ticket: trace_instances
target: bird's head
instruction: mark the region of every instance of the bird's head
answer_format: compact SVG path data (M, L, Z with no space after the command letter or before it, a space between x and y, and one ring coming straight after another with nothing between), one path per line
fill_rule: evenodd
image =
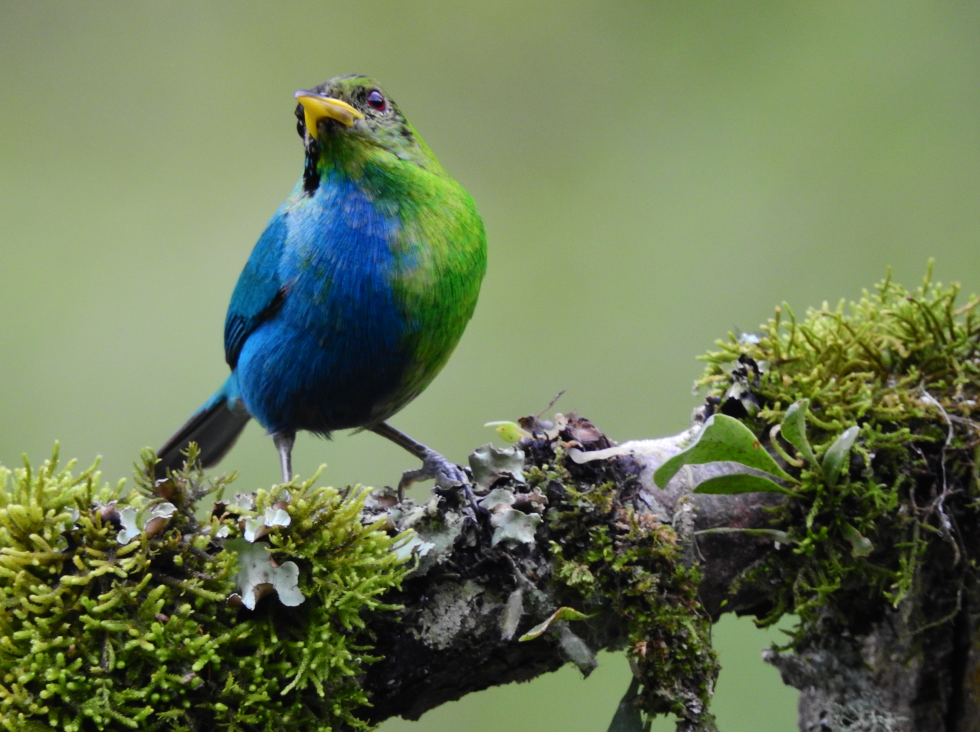
M356 168L372 162L384 164L385 159L407 161L438 173L444 174L435 157L391 99L373 79L358 75L338 76L311 89L297 91L295 96L299 103L296 108L297 130L306 147L308 162L316 162L318 166L327 165Z

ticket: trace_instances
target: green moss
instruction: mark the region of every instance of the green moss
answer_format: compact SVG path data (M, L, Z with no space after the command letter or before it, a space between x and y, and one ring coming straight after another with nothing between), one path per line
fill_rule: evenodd
M770 625L787 612L800 615L797 642L821 623L832 622L846 626L876 616L884 602L896 606L907 598L916 608L923 626L948 613L962 578L954 577L948 588L928 597L916 591L916 568L924 562L966 568L973 560L949 519L953 512L973 522L977 482L974 457L978 444L974 417L978 411L980 319L975 315L976 297L957 307L958 288L932 283L928 274L921 287L911 292L887 279L855 303L809 310L801 321L781 307L755 338L734 337L703 358L709 365L699 383L729 412L742 417L765 444L776 438L771 431L794 401L809 398L808 436L819 461L843 430L857 424L860 435L838 481L833 483L785 442L776 443L778 450L801 464L786 466L799 480L798 496L774 512L773 523L788 533L791 543L743 578L771 598L771 606L760 622Z
M352 712L367 701L355 678L371 660L369 640L363 632L366 614L389 609L378 597L401 582L406 570L390 550L392 541L379 527L365 526L358 520L364 494L313 487L313 480L257 493L254 510L219 508L204 524L194 517L194 503L208 493L221 490L227 481L205 483L199 472L181 473L160 486L150 484L152 454L137 475L138 490L122 498L120 487L101 486L94 468L73 476L71 465L58 470L56 455L35 471L28 465L13 472L0 466L0 728L11 730L186 730L209 729L244 730L330 730L343 723L357 730L367 727ZM226 601L236 589L237 557L218 536L238 533L238 521L261 515L268 506L282 500L291 524L273 528L267 538L273 558L299 564L299 587L306 600L296 607L284 607L271 597L251 611L229 607ZM139 510L143 519L153 505L164 503L163 494L177 509L162 531L121 545L119 514L127 508Z
M700 577L696 567L685 567L680 558L677 536L672 528L619 503L614 483L576 488L566 474L564 495L549 512L550 550L562 601L581 610L611 609L626 622L627 653L640 684L636 704L649 715L671 713L703 729L713 726L707 707L718 671L717 659L710 645L710 621L696 597Z

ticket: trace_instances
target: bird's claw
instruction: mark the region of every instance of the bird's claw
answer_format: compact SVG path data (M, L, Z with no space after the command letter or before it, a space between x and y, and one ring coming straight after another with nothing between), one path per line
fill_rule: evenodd
M474 512L478 511L476 501L470 486L470 480L461 467L451 462L437 452L429 450L423 460L423 464L421 468L404 472L398 486L399 501L404 497L404 490L416 482L433 479L437 488L450 489L461 489Z
M416 482L432 479L438 488L453 488L463 485L468 485L468 478L460 467L452 463L435 451L429 450L423 459L423 464L421 468L404 472L398 486L399 494Z

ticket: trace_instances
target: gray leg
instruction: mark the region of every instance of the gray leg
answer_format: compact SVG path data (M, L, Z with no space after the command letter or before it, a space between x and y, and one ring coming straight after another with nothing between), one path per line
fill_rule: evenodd
M416 482L433 478L439 487L462 487L472 504L473 500L467 476L460 467L452 463L440 454L423 445L386 423L381 423L370 428L374 432L392 441L422 460L423 464L420 469L405 472L398 485L399 498L403 497L404 489Z
M292 480L291 454L294 444L296 435L295 431L286 431L273 434L273 440L280 457L283 483L288 483Z

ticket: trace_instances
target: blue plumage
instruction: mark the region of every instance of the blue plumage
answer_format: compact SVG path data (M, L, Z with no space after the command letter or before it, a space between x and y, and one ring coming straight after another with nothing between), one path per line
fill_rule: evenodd
M187 444L197 442L205 468L225 455L252 416L274 436L281 457L284 481L291 479L290 454L297 430L306 430L325 435L337 429L364 427L393 440L424 461L423 470L412 473L411 478L435 477L458 483L466 477L441 456L383 422L419 393L445 363L473 310L485 266L485 236L471 199L445 172L402 115L371 80L361 77L340 77L310 92L298 92L297 125L306 149L304 174L289 197L274 215L250 255L232 295L225 324L225 357L233 372L223 386L159 451L158 476L181 466Z
M246 409L271 433L294 428L321 433L364 425L384 419L400 385L407 354L402 353L405 334L412 326L401 316L393 289L394 256L392 251L400 226L397 218L384 215L354 182L333 177L324 180L312 197L292 196L276 215L263 238L271 243L253 254L258 272L264 271L270 251L278 250L277 281L249 275L252 259L235 289L228 315L226 333L245 331L246 340L237 359L237 370ZM285 292L278 310L251 330L231 326L260 309L271 306L279 292ZM236 343L226 337L226 349L230 355ZM266 305L256 303L258 292Z

